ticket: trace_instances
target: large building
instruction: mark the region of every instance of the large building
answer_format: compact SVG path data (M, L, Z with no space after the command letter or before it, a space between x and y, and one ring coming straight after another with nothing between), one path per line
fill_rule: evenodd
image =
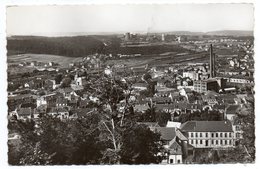
M125 40L127 41L131 39L131 35L130 32L126 32L125 35Z
M214 79L208 79L204 80L194 81L193 87L194 85L194 91L201 93L204 93L208 91L208 90L212 90L218 92L219 88L219 86L216 80Z
M219 92L219 90L225 88L227 80L223 78L219 77L215 77L217 78L211 78L203 80L194 81L193 85L194 89L194 91L201 93L204 93L210 90L211 91Z
M193 146L195 148L229 148L234 146L234 131L233 133L232 125L230 121L187 121L181 125L180 129L182 132L188 139L189 144Z

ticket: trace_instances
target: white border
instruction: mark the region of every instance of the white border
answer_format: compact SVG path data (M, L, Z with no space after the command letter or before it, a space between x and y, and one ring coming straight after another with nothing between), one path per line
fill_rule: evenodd
M256 93L255 98L255 103L256 111L255 109L256 121L255 120L256 128L256 147L259 147L258 140L259 123L259 119L258 114L260 109L257 103L259 103L259 82L258 77L260 70L260 56L257 56L260 50L259 47L259 35L260 37L259 30L260 30L259 23L259 6L256 0L1 0L0 5L0 57L1 55L0 64L0 72L1 78L0 89L1 93L0 102L1 103L0 107L2 111L0 114L0 144L0 168L18 168L16 167L8 166L7 159L7 104L6 106L7 99L7 95L6 90L7 82L6 67L7 69L6 58L6 35L5 31L6 23L6 6L21 5L70 5L93 4L152 4L159 4L190 3L253 3L255 6L255 27L254 31L255 35L255 82L256 86L255 89ZM168 168L198 168L202 169L207 168L248 168L260 168L259 161L259 152L257 148L256 155L256 164L228 164L206 165L173 165L175 166L167 165L163 166L159 165L150 165L142 166L144 165L132 166L123 165L117 166L53 166L53 168L89 167L94 168L133 168L144 168L142 167L154 168L154 169L159 167ZM40 166L37 168L42 168L46 166ZM28 168L27 166L22 168Z

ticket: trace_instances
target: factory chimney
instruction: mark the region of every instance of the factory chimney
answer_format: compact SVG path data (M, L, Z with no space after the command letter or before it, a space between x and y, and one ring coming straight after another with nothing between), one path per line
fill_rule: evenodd
M213 52L213 48L211 43L210 45L210 78L216 77L215 76L215 56Z

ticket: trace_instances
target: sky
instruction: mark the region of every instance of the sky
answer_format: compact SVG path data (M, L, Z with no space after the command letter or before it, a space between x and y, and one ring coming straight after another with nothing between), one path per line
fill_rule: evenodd
M253 30L254 26L254 6L251 4L167 4L147 5L143 4L133 5L113 5L63 5L29 6L11 6L7 7L6 30L8 36L15 35L64 35L72 33L104 33L131 32L135 33L179 31L205 32L221 30Z

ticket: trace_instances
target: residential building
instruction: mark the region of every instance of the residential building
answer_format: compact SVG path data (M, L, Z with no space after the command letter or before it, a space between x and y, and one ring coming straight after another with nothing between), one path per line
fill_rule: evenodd
M189 140L189 144L193 146L195 148L229 148L234 146L234 133L232 127L232 125L230 121L187 121L181 125L180 129L183 133L188 139Z

